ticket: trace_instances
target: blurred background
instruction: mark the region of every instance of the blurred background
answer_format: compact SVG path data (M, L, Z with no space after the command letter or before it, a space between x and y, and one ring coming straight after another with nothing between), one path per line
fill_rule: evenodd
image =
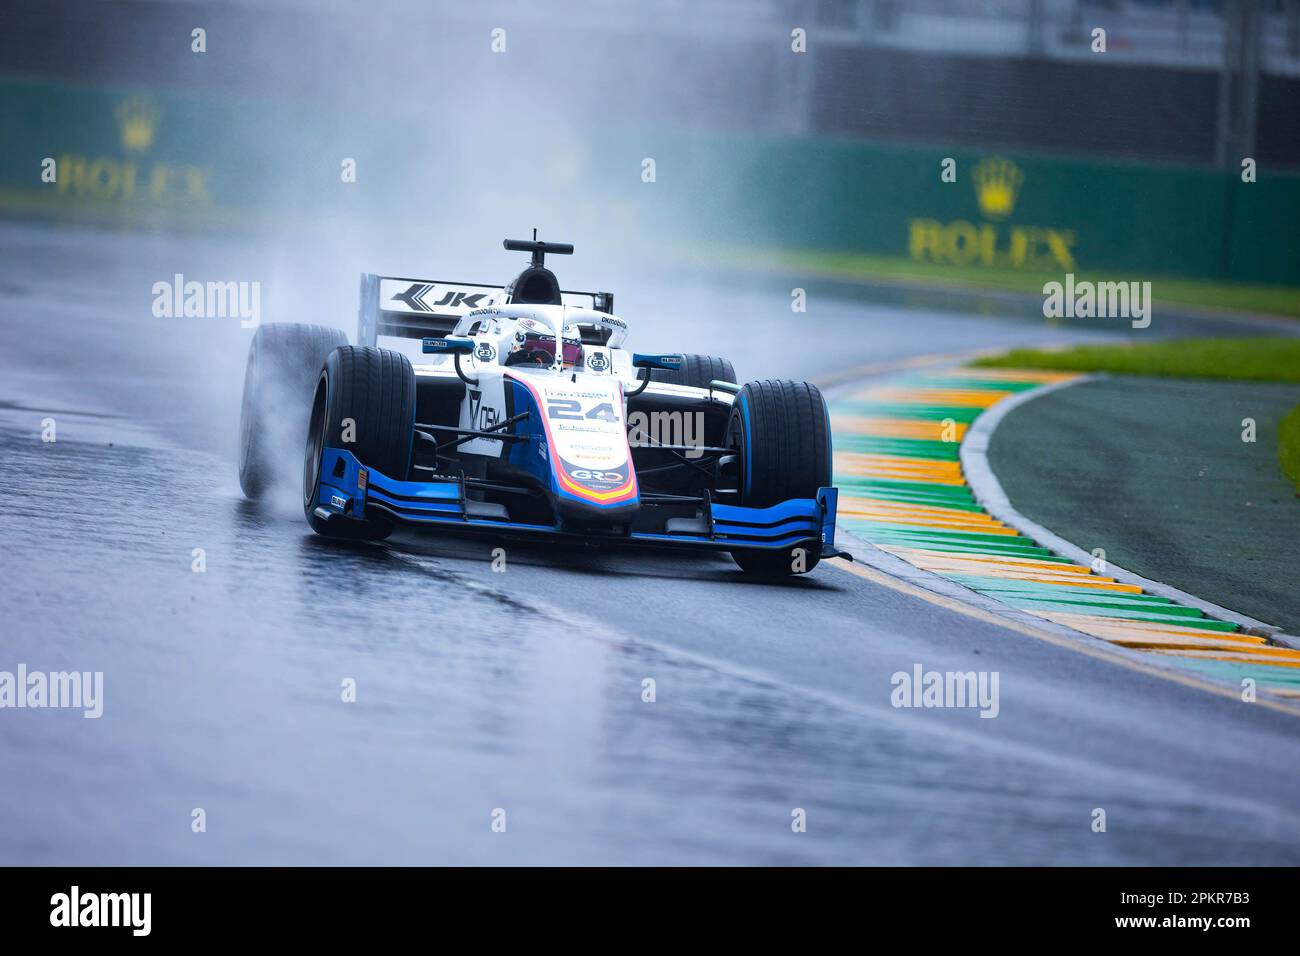
M665 0L636 3L588 0L538 5L502 1L441 5L401 0L8 0L0 33L0 216L151 230L272 236L271 250L310 248L331 303L352 295L359 270L502 282L498 240L539 226L543 237L578 242L577 269L606 284L650 268L743 271L845 282L960 285L1037 292L1045 276L1071 272L1157 280L1156 296L1185 304L1294 312L1300 276L1293 237L1300 189L1300 1L1108 0ZM943 159L955 159L956 182L940 181ZM41 180L44 159L57 160L57 182ZM1243 160L1254 160L1254 182L1242 182ZM355 161L355 182L343 182L344 161Z

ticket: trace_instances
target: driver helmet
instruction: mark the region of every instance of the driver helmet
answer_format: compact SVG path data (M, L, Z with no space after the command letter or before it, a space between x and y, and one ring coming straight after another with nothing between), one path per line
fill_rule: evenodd
M556 353L556 338L546 326L524 317L519 322L513 336L509 353L504 364L508 366L525 365L548 367L553 365ZM562 361L565 368L581 366L583 359L583 351L579 332L576 326L570 325L563 329Z

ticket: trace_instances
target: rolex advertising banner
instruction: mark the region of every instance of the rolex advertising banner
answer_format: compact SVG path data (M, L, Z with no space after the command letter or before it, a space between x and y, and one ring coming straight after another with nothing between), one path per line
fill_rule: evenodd
M677 141L657 159L658 181L674 192L702 237L767 247L890 256L940 266L1050 274L1106 270L1220 280L1300 285L1300 268L1290 236L1300 213L1300 176L1256 169L1248 182L1235 173L1184 166L1090 162L965 149L930 149L835 139L750 139L738 136L717 140L700 137Z
M549 204L585 214L625 241L670 241L880 256L954 270L999 270L1041 275L1102 271L1300 286L1292 232L1300 216L1300 177L1263 168L1246 175L1197 167L1089 161L987 150L915 147L857 140L610 128L588 139L562 138L518 154L517 180L540 183ZM483 143L424 123L394 129L379 118L313 109L310 103L255 102L182 92L150 92L0 79L0 136L12 147L0 152L0 216L39 216L138 227L252 229L324 218L352 196L345 212L441 227L467 215L479 219L520 214L512 194L461 196L453 185ZM337 189L350 164L365 169L364 188Z
M294 194L294 186L305 179L303 163L323 154L313 124L292 124L297 111L288 106L182 92L121 90L37 80L0 79L0 135L7 148L0 152L0 216L34 216L128 226L185 228L248 227L272 212L272 203ZM281 137L267 137L264 131L279 129ZM282 137L295 129L291 143Z

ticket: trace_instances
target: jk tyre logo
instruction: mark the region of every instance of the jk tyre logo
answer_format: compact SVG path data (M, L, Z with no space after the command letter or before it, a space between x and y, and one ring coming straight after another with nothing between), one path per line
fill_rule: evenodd
M432 312L438 309L475 309L492 297L487 293L469 293L452 289L430 296L439 288L433 283L414 283L404 291L392 296L392 301L401 301L415 311Z

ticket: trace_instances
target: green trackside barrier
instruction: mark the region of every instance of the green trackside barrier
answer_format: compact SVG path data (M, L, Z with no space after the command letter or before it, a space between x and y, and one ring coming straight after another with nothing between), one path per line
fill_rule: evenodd
M190 227L202 229L254 228L271 223L288 212L309 221L322 203L340 195L340 157L355 153L339 148L337 131L309 104L251 100L192 92L102 88L25 78L0 78L0 216L42 217L132 227ZM348 137L353 148L366 142L362 137Z
M529 175L552 207L585 210L623 243L672 241L685 248L800 251L812 256L872 256L959 276L1142 275L1300 287L1300 269L1291 235L1300 216L1300 176L1260 167L1252 184L1233 172L1181 166L1092 161L943 147L921 148L826 137L789 137L608 128L598 135L557 139L543 156L505 156L502 175ZM0 215L38 215L149 224L176 221L217 228L340 209L380 215L395 209L413 219L452 200L409 189L438 160L440 174L454 181L477 139L430 157L428 144L394 148L392 123L377 116L306 103L243 100L183 91L134 91L0 77ZM355 156L361 169L385 169L353 190L338 190L340 157ZM509 215L506 192L460 200L479 219ZM42 162L49 157L58 161L58 183L41 182ZM955 182L941 178L944 159L954 159ZM645 159L654 159L654 181L646 181Z
M253 207L271 183L255 173L269 161L237 134L250 118L245 109L234 103L187 94L137 94L20 80L0 81L0 133L6 148L0 152L0 212L124 223L190 222L212 225L243 207Z
M1193 167L1093 162L956 149L927 149L842 140L699 136L662 143L657 154L658 182L692 213L701 239L732 244L742 240L756 247L821 250L906 258L918 264L945 265L954 269L1050 275L1099 272L1300 285L1300 258L1295 255L1294 225L1300 215L1300 176L1257 168L1255 182L1243 182L1239 174ZM955 159L956 182L941 181L942 161Z

